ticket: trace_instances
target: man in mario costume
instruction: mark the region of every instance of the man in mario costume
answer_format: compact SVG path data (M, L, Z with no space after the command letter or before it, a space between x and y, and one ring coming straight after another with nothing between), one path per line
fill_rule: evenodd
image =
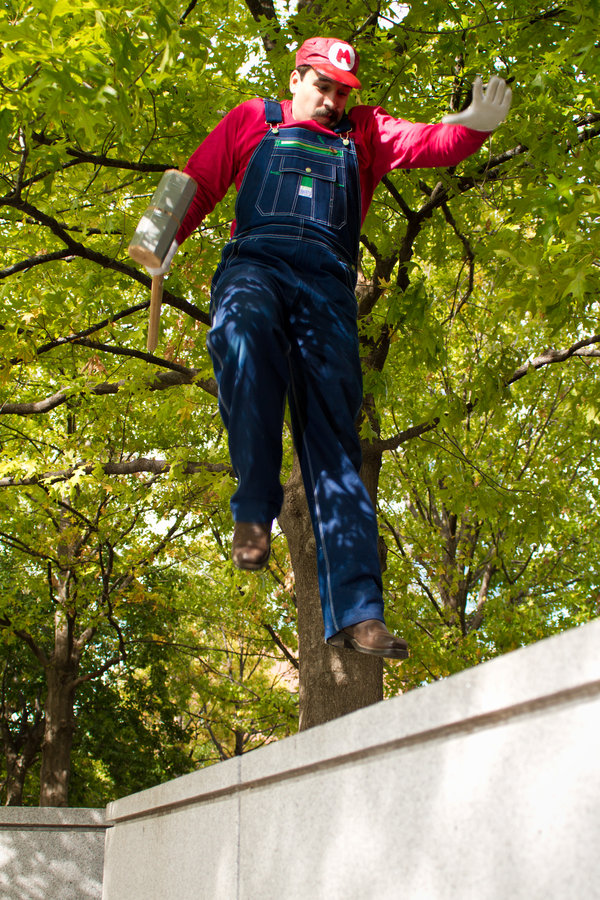
M239 483L230 503L235 523L232 554L236 566L255 571L267 565L272 522L279 514L283 499L280 477L285 400L289 402L295 448L299 458L315 536L325 638L333 646L398 660L408 657L407 643L385 628L375 511L359 476L361 451L355 423L363 400L355 292L360 231L377 183L392 169L453 166L479 149L491 131L504 121L512 95L503 80L493 76L486 87L476 78L471 105L464 112L445 116L441 124L413 123L390 116L383 108L358 105L345 113L350 90L360 87L358 54L350 44L335 38L316 37L304 42L297 52L290 80L291 101L249 100L230 111L193 154L184 170L198 182L197 194L162 268L150 274L165 274L178 247L235 183L237 188L236 221L212 283L211 322L207 342L219 388L219 409L228 431L230 456Z

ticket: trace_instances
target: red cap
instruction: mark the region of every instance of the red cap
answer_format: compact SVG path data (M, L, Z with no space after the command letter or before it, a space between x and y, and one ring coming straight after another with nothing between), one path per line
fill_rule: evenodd
M303 65L310 65L318 72L333 80L354 88L361 88L361 82L355 77L359 64L359 55L350 44L334 38L315 37L305 41L296 53L296 67Z

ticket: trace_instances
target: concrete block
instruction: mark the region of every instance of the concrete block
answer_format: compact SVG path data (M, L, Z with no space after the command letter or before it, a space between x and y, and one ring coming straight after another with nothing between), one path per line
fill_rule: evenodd
M600 817L597 812L600 787L600 620L515 652L448 679L376 705L230 761L111 804L106 815L114 826L107 839L103 900L317 900L357 900L407 897L413 900L557 900L566 896L584 900L600 900Z
M4 900L101 900L102 884L106 823L104 810L82 809L3 807L0 811L0 897Z
M185 897L210 900L225 900L236 895L239 808L238 797L227 795L221 798L207 799L201 803L172 808L165 814L136 817L119 824L118 834L113 835L113 829L107 834L106 853L110 861L105 867L103 897L112 900L149 900L155 898L162 900L181 900Z

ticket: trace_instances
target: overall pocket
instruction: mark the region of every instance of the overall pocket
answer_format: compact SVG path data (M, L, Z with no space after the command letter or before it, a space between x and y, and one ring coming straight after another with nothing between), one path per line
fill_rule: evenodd
M333 229L341 229L347 222L346 176L343 151L324 149L290 152L276 145L261 185L257 200L257 210L262 217L279 216L305 218Z

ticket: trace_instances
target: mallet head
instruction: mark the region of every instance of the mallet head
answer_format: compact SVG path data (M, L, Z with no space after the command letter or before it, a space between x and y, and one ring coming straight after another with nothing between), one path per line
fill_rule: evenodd
M128 252L132 259L147 267L160 268L180 226L195 196L197 185L192 177L176 169L165 171L148 207L138 225L128 248Z

